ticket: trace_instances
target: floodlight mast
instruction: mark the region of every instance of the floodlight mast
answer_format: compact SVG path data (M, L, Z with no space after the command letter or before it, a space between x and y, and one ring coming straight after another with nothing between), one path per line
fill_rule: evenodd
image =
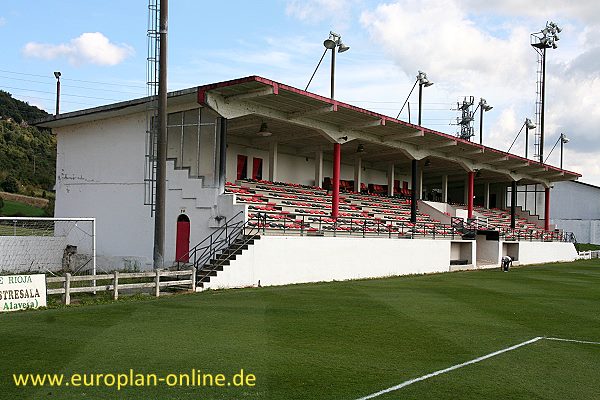
M541 31L532 33L530 37L531 41L531 45L536 51L541 59L541 93L539 121L539 135L535 136L539 138L539 143L537 143L540 164L544 162L543 154L544 146L545 94L546 57L546 49L551 48L556 49L557 45L556 42L560 39L558 35L562 30L556 23L549 21Z
M418 71L415 82L408 95L396 118L398 119L402 111L406 105L415 88L418 83L419 85L419 96L418 121L418 125L421 126L422 104L422 90L423 86L428 87L432 86L434 84L428 78L426 73L422 71ZM409 111L410 114L410 108Z
M480 144L482 144L483 132L483 116L484 112L487 112L494 108L493 107L487 103L486 99L482 98L481 98L479 103L474 111L474 113L476 112L479 107L480 111L480 124L479 128L480 136Z
M328 50L332 50L331 72L330 81L330 98L334 100L334 92L335 70L335 49L337 48L338 52L341 53L347 51L350 47L343 43L340 35L332 31L331 30L329 36L323 43L325 49L310 79L305 88L305 92L307 90L324 58Z

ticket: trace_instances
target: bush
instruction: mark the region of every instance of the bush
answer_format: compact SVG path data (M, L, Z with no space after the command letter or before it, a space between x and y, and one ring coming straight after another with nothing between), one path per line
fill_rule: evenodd
M0 211L4 206L4 201L2 197L0 197Z
M50 199L47 205L43 208L45 216L49 217L53 217L54 215L55 203L54 199Z
M0 185L0 187L3 191L11 193L19 193L19 187L20 185L17 179L12 176L8 176Z

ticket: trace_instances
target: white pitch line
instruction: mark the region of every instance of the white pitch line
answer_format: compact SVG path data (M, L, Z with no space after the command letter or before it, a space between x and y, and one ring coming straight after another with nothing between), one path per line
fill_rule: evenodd
M477 363L503 353L511 351L536 342L545 338L543 337L536 337L513 346L502 349L477 358L440 370L406 381L402 383L357 399L358 400L366 400L374 398L384 394L398 390L417 382L425 380L469 365Z
M600 345L600 342L590 341L579 340L569 339L560 338L548 337L543 338L547 340L557 341L570 342L582 344L589 344Z

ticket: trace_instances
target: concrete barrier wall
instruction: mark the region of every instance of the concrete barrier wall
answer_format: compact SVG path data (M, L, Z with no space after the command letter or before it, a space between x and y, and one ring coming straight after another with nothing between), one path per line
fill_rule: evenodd
M66 237L44 237L22 236L0 236L0 273L20 273L32 271L60 270L62 267L62 259L67 242Z
M573 261L577 259L578 255L573 243L557 242L530 242L522 241L517 243L519 244L519 255L518 260L520 265L552 262L565 261Z
M325 281L345 280L415 274L442 272L449 272L449 262L451 255L451 240L408 240L349 238L263 236L215 277L211 277L211 282L206 286L214 289L250 286L257 286L259 282L263 286ZM471 244L472 259L474 259L475 241L466 241Z

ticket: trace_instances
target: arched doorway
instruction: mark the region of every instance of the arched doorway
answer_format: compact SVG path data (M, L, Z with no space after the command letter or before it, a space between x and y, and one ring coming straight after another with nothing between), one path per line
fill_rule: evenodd
M182 214L177 217L176 251L176 262L189 262L190 231L190 221L187 215Z

